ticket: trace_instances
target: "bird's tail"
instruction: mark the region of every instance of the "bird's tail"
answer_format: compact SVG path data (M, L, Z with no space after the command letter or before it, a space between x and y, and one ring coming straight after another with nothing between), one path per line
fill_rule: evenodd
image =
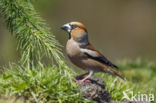
M120 74L114 69L113 68L109 68L109 71L108 72L115 75L119 77L125 81L126 81L126 78Z
M125 81L126 81L126 78L120 74L116 71L115 70L113 71L115 75L116 75Z

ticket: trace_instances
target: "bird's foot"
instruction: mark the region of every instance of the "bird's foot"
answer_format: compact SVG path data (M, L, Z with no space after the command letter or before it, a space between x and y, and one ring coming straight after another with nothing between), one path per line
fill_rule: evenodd
M90 73L89 75L85 77L86 74L89 74L87 73L84 74L76 76L74 81L77 82L81 82L79 83L86 82L84 83L88 82L92 82L91 81L87 79L92 76L91 75ZM92 72L91 71L91 73L92 73Z
M75 78L74 81L77 83L90 83L91 81L87 79L80 79L82 80L78 79Z
M77 83L90 83L92 81L88 80L73 80Z

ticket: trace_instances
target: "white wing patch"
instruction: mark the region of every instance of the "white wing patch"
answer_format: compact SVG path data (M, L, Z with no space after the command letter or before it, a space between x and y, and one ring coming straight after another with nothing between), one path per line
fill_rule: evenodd
M81 52L86 53L93 57L97 57L97 55L95 51L90 50L81 48L81 50L80 48Z

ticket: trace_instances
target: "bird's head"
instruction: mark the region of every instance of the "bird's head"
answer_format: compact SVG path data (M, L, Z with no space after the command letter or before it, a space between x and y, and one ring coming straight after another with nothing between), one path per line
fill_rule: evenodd
M71 38L75 40L76 41L80 42L84 42L88 41L88 35L86 27L81 23L79 22L69 22L71 23L67 23L61 26L61 29L66 30L64 31L68 32L69 36L69 39L71 39Z

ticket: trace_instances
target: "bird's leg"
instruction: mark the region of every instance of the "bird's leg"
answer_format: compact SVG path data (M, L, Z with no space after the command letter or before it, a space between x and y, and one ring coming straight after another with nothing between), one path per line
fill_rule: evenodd
M78 82L84 82L93 75L94 71L90 70L89 73L90 74L83 79Z
M75 81L79 80L84 78L85 75L89 74L89 72L82 74L75 77Z

